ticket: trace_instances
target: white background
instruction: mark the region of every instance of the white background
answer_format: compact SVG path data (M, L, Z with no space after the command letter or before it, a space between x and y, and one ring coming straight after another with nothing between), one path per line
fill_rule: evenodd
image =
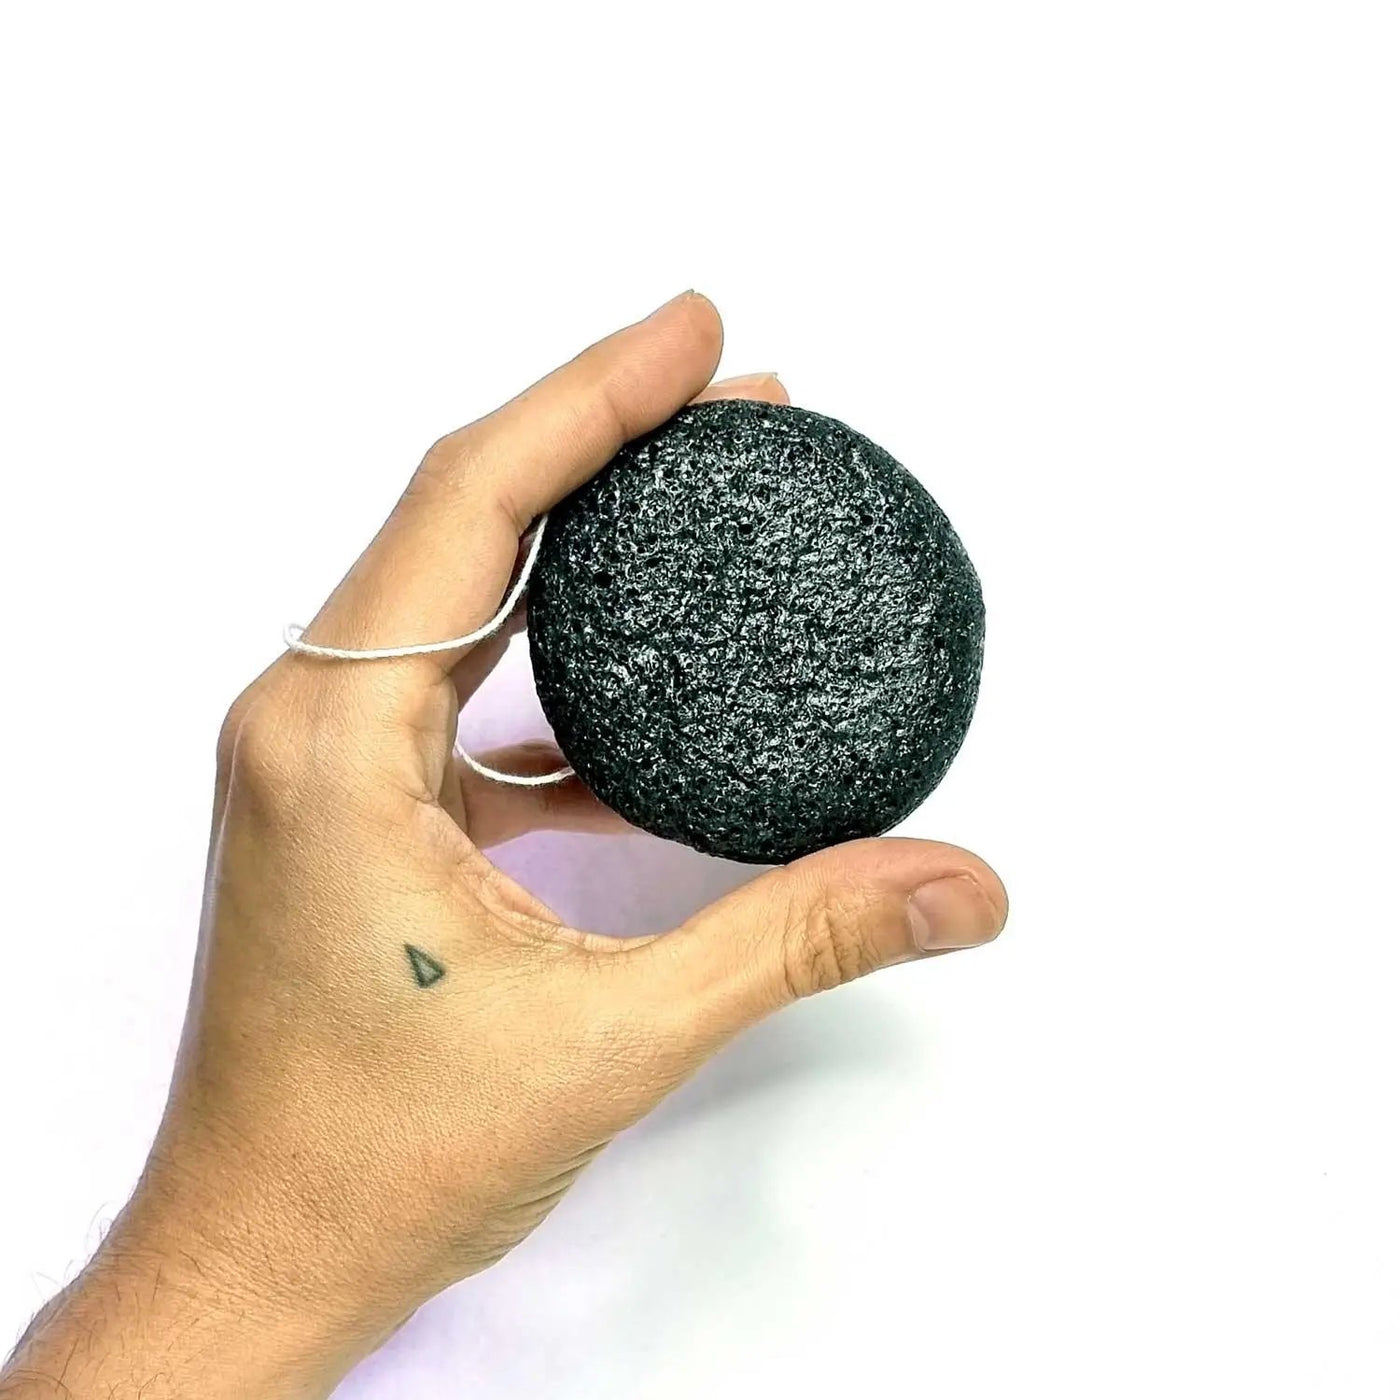
M343 1386L349 1398L842 1396L1391 1397L1400 1392L1400 1257L1394 680L1398 358L1396 11L1384 3L864 3L858 6L7 5L0 26L4 683L4 925L0 984L0 1341L79 1266L135 1177L161 1105L193 948L216 728L228 699L276 653L282 623L307 617L384 515L423 448L601 334L693 284L727 316L726 373L777 368L798 402L848 420L908 463L947 509L984 578L990 620L983 697L963 756L906 830L973 846L1004 873L1014 914L999 944L876 977L761 1026L602 1159L540 1232L501 1265L436 1302ZM570 837L503 854L568 915L617 932L665 926L743 873L657 842ZM541 723L517 652L466 731L524 734Z

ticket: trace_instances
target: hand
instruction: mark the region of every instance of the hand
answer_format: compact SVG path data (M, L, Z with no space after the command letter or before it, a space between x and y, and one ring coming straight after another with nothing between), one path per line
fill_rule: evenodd
M505 648L500 636L472 651L356 664L285 654L233 705L220 740L207 900L187 1023L164 1118L139 1187L84 1276L39 1316L14 1361L0 1395L319 1396L437 1290L496 1261L540 1222L587 1162L741 1029L787 1003L887 965L992 939L1006 918L1004 889L985 863L955 847L899 838L854 842L773 870L662 936L622 942L573 929L490 864L480 848L541 825L600 826L612 820L576 781L537 790L492 786L459 769L452 756L458 711ZM591 349L489 417L443 439L430 450L395 511L306 632L310 641L358 648L442 639L481 623L499 606L529 522L607 462L625 441L658 425L698 394L786 399L771 375L705 389L719 357L721 325L709 301L689 293ZM497 766L557 765L556 752L497 753Z

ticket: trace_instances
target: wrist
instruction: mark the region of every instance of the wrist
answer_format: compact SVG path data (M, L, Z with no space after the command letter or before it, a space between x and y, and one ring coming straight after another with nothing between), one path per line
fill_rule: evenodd
M138 1197L123 1211L94 1257L74 1282L41 1310L0 1374L0 1400L137 1400L171 1400L196 1394L206 1400L323 1400L355 1359L314 1312L300 1310L273 1296L252 1275L190 1225L153 1211Z

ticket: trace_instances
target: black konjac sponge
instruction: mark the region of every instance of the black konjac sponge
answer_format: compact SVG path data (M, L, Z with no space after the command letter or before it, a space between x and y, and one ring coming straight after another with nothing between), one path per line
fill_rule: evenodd
M564 755L597 796L635 825L714 854L748 862L781 862L845 839L882 832L911 812L941 779L963 740L975 702L981 663L984 613L978 578L945 515L919 483L877 445L833 419L795 408L735 400L694 405L624 451L552 513L530 589L529 632L538 693Z

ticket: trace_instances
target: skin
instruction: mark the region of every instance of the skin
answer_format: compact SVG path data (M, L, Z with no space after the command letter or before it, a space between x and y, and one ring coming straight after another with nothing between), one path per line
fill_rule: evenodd
M956 846L897 838L851 842L767 873L661 936L622 942L572 928L488 862L483 849L538 827L605 829L618 823L576 781L538 789L498 787L459 767L451 753L459 709L505 650L504 634L471 651L360 664L284 655L234 702L220 736L206 899L188 1015L165 1115L138 1186L85 1271L38 1315L0 1378L0 1397L168 1400L178 1396L319 1398L441 1288L491 1265L537 1226L587 1163L743 1028L789 1003L879 968L991 940L1006 921L1006 892L988 865ZM307 630L308 641L358 649L459 635L497 609L531 520L604 465L619 447L697 397L787 398L772 374L709 384L721 351L721 321L708 299L689 292L591 348L496 412L433 445L390 518ZM495 767L543 772L562 760L547 744L491 754ZM446 970L421 987L405 949L413 944Z

